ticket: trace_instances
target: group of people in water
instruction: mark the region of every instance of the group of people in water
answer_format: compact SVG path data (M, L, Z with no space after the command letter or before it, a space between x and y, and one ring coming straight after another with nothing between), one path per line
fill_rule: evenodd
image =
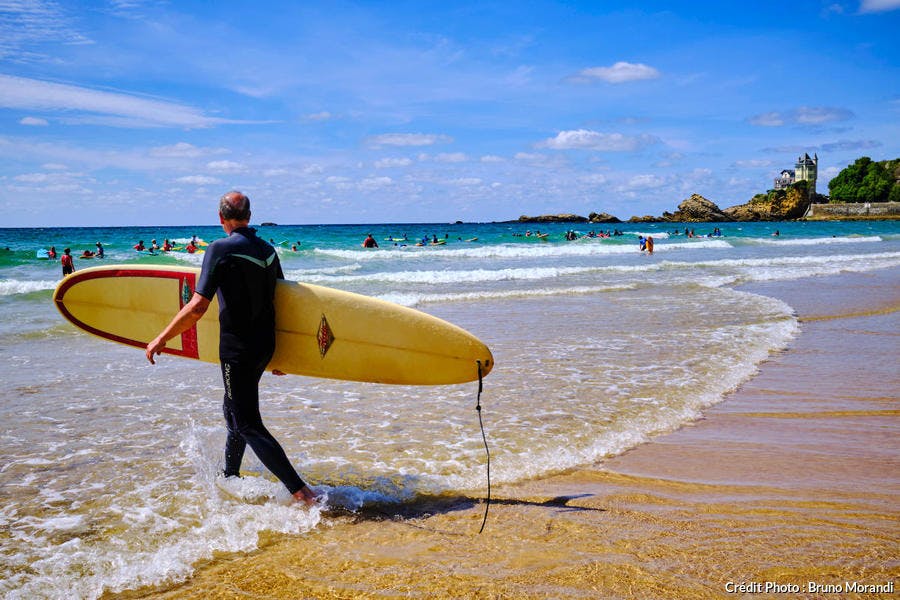
M74 258L69 247L64 248L62 255L58 255L55 246L50 246L49 250L46 250L46 259L55 260L59 256L63 277L74 272L75 273ZM96 251L84 250L80 257L83 259L104 258L105 252L101 242L96 242Z
M168 239L164 239L164 243L160 246L156 239L152 239L149 247L145 246L143 240L139 240L133 247L134 251L142 252L146 251L150 254L155 254L158 252L167 252L179 250L183 250L190 254L196 253L200 248L202 243L195 234L190 241L183 247L177 246Z
M574 241L579 239L594 238L610 238L624 235L624 233L617 229L612 230L602 231L597 232L593 230L585 234L572 230L565 231L564 239L568 241ZM534 232L529 230L524 233L512 233L513 237L527 237L525 238L535 237L544 240L548 239L550 233L542 233L539 229Z
M151 245L148 247L144 245L144 241L140 240L132 247L135 251L153 254L160 252L167 252L175 250L183 250L189 253L198 252L203 244L197 237L193 236L191 240L183 247L175 246L169 239L165 239L163 245L159 245L156 239L151 240ZM58 254L55 246L50 246L43 256L39 252L39 257L54 260L59 258L62 269L62 276L75 272L74 257L69 247L65 248L62 254ZM78 258L83 259L102 259L106 256L103 244L97 241L95 250L84 250Z
M578 239L587 238L591 239L596 238L611 238L625 235L619 229L596 232L592 230L586 234L580 235L576 232L572 230L566 232L565 239L569 241L573 241Z
M449 234L445 234L445 238L438 238L436 234L432 234L431 237L425 235L415 243L416 246L443 245L449 240ZM392 242L395 246L406 247L410 241L406 233L401 237L396 237L389 235L384 241ZM370 232L363 241L361 245L364 248L379 248L378 243ZM476 241L478 238L472 238L464 241ZM460 236L457 241L463 241Z
M670 232L669 231L670 235L683 235L689 238L702 237L722 237L723 235L721 231L718 227L715 227L712 232L705 235L700 234L696 234L694 229L685 228L683 233L678 229L676 229Z

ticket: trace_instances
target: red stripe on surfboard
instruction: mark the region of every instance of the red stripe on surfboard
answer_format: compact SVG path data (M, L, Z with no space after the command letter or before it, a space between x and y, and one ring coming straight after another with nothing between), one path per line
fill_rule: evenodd
M76 318L64 305L64 297L66 292L75 285L81 282L97 279L120 277L144 277L168 279L175 279L179 281L178 291L179 307L183 307L184 303L181 293L182 282L187 282L192 292L195 288L196 273L147 269L117 268L110 268L100 271L76 272L65 278L59 286L54 296L54 300L59 310L64 317L78 327L88 332L108 340L144 349L149 341L146 342L116 335L93 327ZM182 349L166 348L162 352L193 359L199 359L198 335L195 325L181 334Z

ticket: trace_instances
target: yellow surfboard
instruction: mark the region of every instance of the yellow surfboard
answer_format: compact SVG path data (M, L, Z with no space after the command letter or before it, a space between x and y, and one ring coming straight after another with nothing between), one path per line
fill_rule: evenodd
M486 375L493 368L493 358L489 348L469 332L426 313L370 297L316 285L280 280L276 287L276 350L269 367L286 373L316 377L391 384L424 385L452 384L476 380L479 374ZM83 269L63 279L56 288L53 301L64 317L81 329L105 339L144 349L191 297L200 273L197 268L147 265L112 265ZM166 353L208 362L218 362L219 329L217 301L213 301L208 311L195 326L167 343Z

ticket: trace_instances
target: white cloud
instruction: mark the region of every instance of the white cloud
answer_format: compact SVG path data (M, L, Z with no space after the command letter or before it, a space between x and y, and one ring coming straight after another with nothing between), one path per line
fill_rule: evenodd
M393 168L409 166L413 161L408 158L385 158L377 161L374 164L376 168Z
M785 121L781 114L777 112L769 112L751 117L747 120L753 125L769 127L776 127L784 125Z
M385 187L391 185L394 181L389 177L384 176L378 177L366 178L359 182L359 188L363 190L373 190Z
M784 112L773 111L749 117L748 122L754 125L768 127L778 127L786 125L812 126L849 120L855 116L851 110L835 107L813 107L803 106Z
M862 0L860 6L859 13L865 13L882 12L894 10L900 8L900 0Z
M11 178L16 182L24 184L30 184L34 186L39 186L43 189L47 190L52 189L68 189L72 186L82 186L77 182L85 180L85 175L81 173L70 172L61 170L54 170L54 171L42 173L38 172L28 173L18 175Z
M214 177L198 175L194 175L192 176L186 176L175 179L178 183L182 183L201 186L206 185L221 184L220 180Z
M215 172L222 173L241 173L246 171L245 165L234 161L226 160L222 160L220 161L212 161L207 163L207 168Z
M0 3L2 14L0 21L0 58L14 57L17 61L47 61L53 58L38 53L38 48L47 43L60 43L68 45L76 45L93 44L92 40L77 31L65 10L54 2L26 1L8 1Z
M751 159L747 160L738 160L733 163L736 166L740 168L766 168L770 167L774 164L772 160L764 159Z
M329 120L333 118L333 116L330 112L326 111L320 111L322 112L307 115L305 119L312 121L325 121Z
M842 168L837 166L832 166L820 171L818 175L820 180L826 184L835 177L841 172Z
M229 150L222 148L201 148L185 142L179 142L173 145L153 147L149 152L151 156L169 158L198 158L203 156L214 155L228 154Z
M465 153L459 152L455 153L443 153L437 154L434 158L435 162L450 163L457 163L466 162L468 158Z
M164 127L205 128L218 124L234 121L208 117L196 108L175 103L122 93L101 91L83 87L0 74L0 107L22 110L59 111L80 111L94 114L86 119L91 122L124 127Z
M516 70L503 78L504 83L509 86L522 87L529 84L531 81L531 75L534 69L533 67L523 65L516 68Z
M459 178L448 182L452 185L463 186L468 186L479 185L482 183L482 179L475 177L470 177L468 178Z
M595 173L584 175L578 179L583 183L594 186L595 185L601 185L607 183L607 178L603 174Z
M579 149L620 152L638 150L645 146L657 143L658 139L651 135L629 136L618 133L603 133L590 130L578 129L580 130L560 131L555 138L551 138L541 142L539 146L558 150Z
M667 183L665 178L661 176L653 174L642 174L633 176L619 186L617 191L624 192L657 188L663 187Z
M859 151L882 147L883 143L878 140L837 140L839 141L821 144L820 149L827 152L840 151Z
M47 120L42 118L32 117L24 117L18 122L22 125L29 126L46 126L49 124Z
M502 157L494 155L485 155L480 158L481 163L500 163L505 162L505 159Z
M428 146L440 143L448 143L453 140L449 136L437 134L407 133L395 133L391 134L382 134L371 137L368 141L369 145L374 147L389 146Z
M140 172L158 172L169 169L177 169L183 174L186 165L183 157L171 156L162 151L156 157L152 149L127 147L99 148L56 140L52 142L37 141L24 137L0 137L0 159L7 158L27 159L37 162L63 164L75 169L97 169L112 168ZM201 149L209 153L219 153L218 149Z
M615 84L623 83L632 81L654 79L660 77L660 72L656 69L645 64L639 63L631 63L620 61L608 67L594 67L583 69L579 74L582 79L598 79Z
M547 156L542 154L532 153L518 152L514 158L519 161L534 163L542 163L547 161Z
M45 173L26 173L28 174L23 174L13 177L14 180L19 182L26 183L42 183L48 181L50 176Z
M807 107L803 106L793 111L793 118L798 124L805 125L816 125L825 123L849 120L854 116L852 112L846 109L827 107Z

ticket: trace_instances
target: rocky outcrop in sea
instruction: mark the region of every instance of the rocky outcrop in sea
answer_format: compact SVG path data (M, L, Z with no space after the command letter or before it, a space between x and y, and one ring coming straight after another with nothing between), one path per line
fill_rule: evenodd
M810 201L805 181L801 181L785 190L771 190L767 193L754 196L749 202L724 209L720 209L718 205L699 194L693 194L681 202L674 213L665 212L660 216L645 215L630 217L628 223L678 222L773 221L795 220L802 218L810 205ZM621 222L618 218L607 213L592 213L588 217L565 213L553 215L529 216L522 215L517 221L524 223L557 223L561 222L584 223L617 223ZM822 196L817 196L818 200L826 200Z

